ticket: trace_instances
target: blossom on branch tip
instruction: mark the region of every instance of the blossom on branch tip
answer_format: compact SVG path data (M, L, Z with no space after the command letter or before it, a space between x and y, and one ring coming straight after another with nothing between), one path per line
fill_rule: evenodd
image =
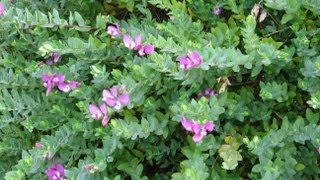
M124 44L128 49L138 51L139 56L149 55L153 53L154 51L154 46L152 45L146 44L142 44L142 37L139 33L134 39L129 35L123 35L123 40Z
M212 121L209 121L202 125L198 123L193 120L191 121L187 119L184 117L182 117L180 122L184 128L185 129L190 132L193 133L193 141L196 143L200 142L207 134L207 132L211 132L214 130L215 126Z
M104 100L108 106L113 107L117 110L119 110L124 106L128 105L129 101L130 101L130 97L129 96L126 92L125 88L123 87L118 88L117 86L113 86L112 88L108 89L104 89L102 93L103 99L102 97L103 102Z
M57 86L59 90L64 92L68 92L80 86L81 85L80 83L75 81L71 81L68 83L65 82L65 76L61 74L56 74L56 73L52 75L44 74L46 75L42 75L43 86L47 89L46 92L46 96L47 96L51 93L55 86Z
M51 65L60 61L61 57L62 56L54 52L50 52L49 54L50 58L47 59L46 62L47 65Z
M35 147L38 148L42 148L44 146L42 144L37 142L36 144L35 142Z
M94 104L90 104L89 107L89 112L91 113L91 117L96 120L100 120L102 117L102 121L101 122L104 127L109 121L108 113L106 104L104 102L99 108L98 106Z
M198 98L205 97L205 98L209 98L211 96L217 96L217 95L212 88L206 88L203 92L199 93L198 92L198 96L197 94Z
M121 35L122 33L120 29L120 26L117 24L113 24L115 25L109 25L107 28L107 32L110 36L111 34L111 37L114 37L118 35Z
M221 13L221 8L218 6L217 6L213 9L213 13L216 15L220 15Z
M65 176L64 168L62 164L53 164L53 165L49 167L46 171L47 177L48 175L49 180L63 180Z
M180 67L181 68L185 70L187 70L191 68L196 67L202 64L203 60L201 56L195 51L188 51L187 56L186 58L185 56L179 57Z

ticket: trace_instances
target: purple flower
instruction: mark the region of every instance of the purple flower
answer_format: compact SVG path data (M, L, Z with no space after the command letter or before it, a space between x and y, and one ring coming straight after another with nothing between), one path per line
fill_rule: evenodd
M0 16L4 14L5 10L5 7L3 3L1 1L0 4Z
M101 122L104 127L109 121L108 113L106 104L104 102L99 108L98 106L94 104L90 104L89 107L89 112L91 113L91 117L96 120L100 120L102 117L102 121Z
M49 167L46 171L47 177L48 175L49 180L63 180L65 176L64 168L62 164L53 164L53 165Z
M46 62L47 65L53 65L51 64L56 63L60 61L61 57L62 56L54 52L50 52L49 54L50 58L47 59Z
M65 82L65 76L60 74L56 74L56 73L52 75L42 75L43 86L47 89L46 94L46 96L48 96L54 88L56 85L58 88L58 89L64 92L69 92L69 91L74 89L80 86L81 85L80 83L75 81L71 81L68 83Z
M113 24L115 25L109 25L107 28L107 32L110 36L111 34L111 37L114 37L118 35L121 35L122 33L120 29L120 26L117 24Z
M108 106L113 107L118 110L119 110L124 106L126 106L129 102L130 98L128 94L126 92L124 87L118 88L117 86L113 86L110 90L104 89L102 94L103 96L102 100L106 102Z
M142 37L139 33L134 39L129 35L125 35L123 36L123 40L124 44L128 49L138 51L139 56L148 55L152 54L154 51L154 46L152 45L147 44L145 45L142 44Z
M220 15L221 13L221 8L218 6L217 6L213 9L213 13L216 15Z
M193 141L196 143L200 142L204 136L205 137L207 134L207 132L212 132L214 130L215 126L212 121L209 121L202 125L201 125L193 120L191 121L190 121L184 117L181 118L181 123L184 128L188 131L194 134L193 137Z
M70 81L69 84L68 84L64 82L62 82L58 84L58 89L64 92L68 92L79 87L81 84L81 83L74 81Z
M197 52L193 51L188 51L187 56L188 57L179 57L180 64L180 68L182 68L186 70L187 70L194 67L201 65L203 61L202 58Z
M65 76L64 75L56 74L52 74L54 75L49 76L51 75L42 75L43 86L47 89L46 94L46 96L48 96L56 85L57 85L64 82L65 78Z
M211 96L217 96L217 95L212 88L206 88L205 90L197 95L199 99L200 98L202 97L209 98Z
M40 143L36 142L35 145L35 147L39 149L43 147L44 146Z

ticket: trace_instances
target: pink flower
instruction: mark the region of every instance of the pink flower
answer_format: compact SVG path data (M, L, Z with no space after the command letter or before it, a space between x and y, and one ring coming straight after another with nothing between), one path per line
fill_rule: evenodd
M125 35L123 36L123 40L124 44L128 49L138 51L139 56L148 55L152 54L154 51L154 46L152 45L147 44L145 45L142 44L142 37L139 33L139 35L134 38L136 39L134 39L129 35Z
M1 1L0 4L0 16L4 14L5 10L5 7L3 3Z
M56 73L52 75L46 75L48 74L42 75L43 86L47 89L46 94L46 96L48 96L54 88L56 85L58 88L58 89L64 92L69 92L69 91L74 89L80 86L81 85L80 83L75 81L71 81L68 83L65 82L65 76L60 74L56 74Z
M212 121L209 121L202 125L201 125L194 121L195 120L190 121L184 117L181 118L181 123L184 128L188 131L194 134L193 137L193 141L196 143L200 142L207 134L207 132L212 132L214 130L215 126Z
M52 65L54 63L58 63L56 62L60 61L61 57L62 56L54 52L50 52L49 54L50 58L47 59L46 62L47 65Z
M88 172L93 173L97 170L98 170L98 167L97 167L92 164L87 164L82 167L88 171Z
M68 92L77 88L81 85L81 83L74 81L70 81L69 84L68 84L64 82L59 83L58 85L58 89L64 92Z
M115 25L109 25L107 28L107 32L110 36L111 34L111 37L114 37L118 35L121 35L122 33L120 29L120 26L117 24L113 24Z
M53 164L53 165L49 167L46 171L47 177L48 175L49 180L64 180L65 175L64 168L62 164Z
M110 90L104 89L102 94L103 96L102 100L106 102L108 106L113 107L117 110L119 110L124 106L125 106L129 103L130 99L129 95L126 93L125 88L118 88L117 86L113 86Z
M90 104L89 107L89 112L91 113L91 117L96 120L100 120L102 117L102 121L101 122L104 127L108 122L109 120L108 114L107 107L105 103L103 103L99 108L98 106L94 104Z
M43 145L42 144L37 142L36 144L35 142L35 147L39 149L43 147Z
M214 90L211 88L206 88L205 90L197 95L198 97L199 98L204 97L209 98L211 96L217 96L217 94L215 94Z
M51 75L42 75L43 86L47 89L46 92L46 96L48 96L54 88L57 85L64 82L65 78L65 76L64 75L56 74L52 74L54 75L49 76Z
M213 9L213 13L216 15L220 15L221 13L221 8L218 6L217 6Z
M190 69L191 68L196 67L202 64L203 61L202 58L197 52L193 51L188 51L187 56L188 57L179 57L180 64L180 68L182 68L186 70Z

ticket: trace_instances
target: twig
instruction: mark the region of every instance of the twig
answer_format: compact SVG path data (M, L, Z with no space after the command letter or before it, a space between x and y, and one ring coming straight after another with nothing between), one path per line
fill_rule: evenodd
M290 27L286 27L282 29L277 31L273 32L267 34L262 37L260 37L262 38L260 39L265 38L278 33L281 32L282 32L286 30L290 29Z

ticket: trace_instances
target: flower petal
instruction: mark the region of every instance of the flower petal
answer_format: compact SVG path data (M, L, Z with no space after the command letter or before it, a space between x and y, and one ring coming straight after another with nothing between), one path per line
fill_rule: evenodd
M58 84L58 89L64 92L69 92L71 89L69 85L63 82Z
M135 41L136 46L142 45L142 35L140 34L136 36L134 41Z
M116 86L112 86L112 89L111 87L110 91L113 97L117 97L118 95L118 87Z
M89 107L89 112L91 113L91 117L97 120L101 118L102 117L102 113L98 106L94 104L90 104Z
M56 166L55 166L57 171L60 172L60 176L64 176L65 175L64 172L64 168L62 164L56 164Z
M113 97L111 98L106 98L105 101L108 106L112 107L116 106L117 102L117 99Z
M209 132L213 131L215 127L214 123L211 121L206 122L203 126L204 128L205 129Z
M113 37L117 35L121 34L120 28L118 24L115 24L115 26L113 25L109 25L107 28L107 33Z
M154 46L152 45L145 45L144 47L143 45L144 53L148 55L149 55L153 53L154 51Z
M194 123L188 120L184 117L182 117L180 121L182 125L184 128L185 129L190 132L193 132L193 129Z
M104 116L101 122L103 127L104 126L109 122L109 117L108 116Z
M0 4L0 15L3 15L5 11L5 7L3 3L1 1Z
M51 76L49 75L45 75L47 74L43 75L42 74L41 80L42 78L42 81L46 82L50 80L51 80Z
M103 98L102 98L105 102L107 98L113 98L114 97L109 90L105 89L104 89L102 93Z
M129 95L127 94L121 94L123 95L119 96L118 100L119 100L121 104L125 106L126 105L129 103L130 99Z
M205 135L201 133L197 133L199 134L194 134L193 136L193 140L195 143L199 143L203 138Z
M78 82L74 81L70 81L69 84L69 88L70 86L71 90L78 88L81 84Z
M202 128L201 125L195 122L193 122L194 124L193 128L193 132L196 134L200 133Z
M132 50L136 45L136 44L132 38L131 36L127 35L123 35L123 40L124 44L128 49Z
M105 115L107 115L108 111L107 113L107 107L105 103L103 103L100 107L101 112Z

